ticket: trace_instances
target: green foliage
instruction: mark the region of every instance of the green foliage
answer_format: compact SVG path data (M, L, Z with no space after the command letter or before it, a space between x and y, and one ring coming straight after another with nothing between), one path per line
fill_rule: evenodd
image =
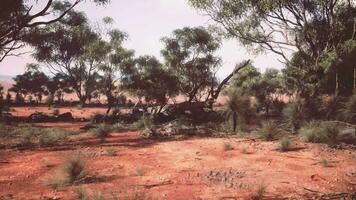
M187 97L189 101L199 101L203 95L202 94L206 92L205 89L210 88L218 83L215 76L215 72L220 64L220 58L214 55L220 46L221 42L220 38L203 27L196 27L192 28L186 27L184 28L175 30L172 37L166 37L162 39L164 45L164 49L161 52L170 71L178 80L178 84L179 92Z
M356 95L352 95L342 106L343 107L339 109L339 114L340 112L341 119L345 120L347 122L354 123L355 125L356 121Z
M291 102L287 104L287 105L283 110L283 114L287 121L292 127L294 132L295 132L299 129L302 124L304 120L304 117L300 107L297 102Z
M240 117L248 123L251 116L255 113L251 101L250 97L245 94L240 90L235 88L230 88L230 89L227 93L228 99L224 107L223 111L227 117L232 119L233 127L233 131L235 132L237 128L237 122L239 117Z
M160 63L158 59L152 56L141 56L135 60L134 65L123 70L122 87L126 89L136 96L140 97L144 97L146 102L158 103L161 107L167 103L169 97L173 97L177 95L178 87L177 78L170 69Z
M107 124L100 124L95 128L90 130L90 133L94 136L98 138L102 141L103 141L109 136L112 131L112 126Z
M15 143L17 147L28 147L39 146L44 147L53 146L55 145L66 141L67 137L74 133L71 131L69 131L63 128L56 127L52 128L37 127L29 126L17 126L19 127L14 127L10 129L10 135L9 133L10 138L7 139L11 140L12 145L13 144Z
M268 141L274 140L279 137L283 135L284 133L284 131L277 123L270 121L263 123L262 127L258 132L258 134L260 138L265 140Z
M300 130L300 132L304 137L307 142L318 143L325 143L332 146L344 141L343 134L343 128L339 124L332 122L324 121L326 122L315 122L317 121L309 123ZM347 142L351 142L356 139L356 138L353 130L351 137L347 137L347 139L352 141L345 141Z

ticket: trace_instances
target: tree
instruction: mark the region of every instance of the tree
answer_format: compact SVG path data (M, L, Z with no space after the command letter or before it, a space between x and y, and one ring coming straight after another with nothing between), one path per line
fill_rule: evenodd
M224 111L228 118L231 118L233 125L233 131L236 132L237 128L238 115L239 115L244 119L248 121L249 120L249 116L253 113L252 109L251 100L249 96L244 93L239 89L235 87L231 87L227 92L227 95L228 99L225 105Z
M55 23L63 19L67 15L73 15L77 14L72 9L84 0L62 1L51 0L43 1L43 5L36 1L12 0L2 0L0 3L0 24L1 28L0 33L0 62L4 60L6 56L17 55L14 51L23 47L24 45L24 39L28 33L34 28ZM99 5L107 4L110 0L92 0Z
M48 81L48 77L42 72L38 71L38 66L34 64L27 64L27 69L25 73L21 75L17 75L14 79L15 83L10 90L13 91L17 94L21 95L25 99L27 95L30 95L32 99L32 94L36 99L37 104L42 102L42 97L46 94L46 90L45 85L46 85Z
M146 103L148 103L154 106L158 104L158 109L154 110L153 114L157 114L161 112L162 108L167 104L169 98L176 96L178 92L178 81L176 76L166 67L159 62L155 57L151 56L140 56L135 61L135 65L122 71L123 76L122 79L122 86L133 94L140 98L144 98Z
M282 57L285 61L290 61L286 53L291 50L310 53L311 57L317 61L324 52L328 52L336 47L342 41L355 38L355 15L355 4L350 1L330 0L321 1L317 0L303 0L299 1L291 0L265 0L261 1L249 0L240 1L228 0L190 0L190 5L206 14L225 30L227 37L237 38L243 44L255 50L267 50L275 53ZM342 21L347 23L340 23Z
M215 36L203 27L190 28L186 26L186 28L175 30L172 37L167 37L163 38L164 48L162 51L167 66L178 79L178 84L180 93L186 96L188 102L199 101L202 96L202 93L207 91L210 87L217 85L217 80L215 75L220 63L220 58L214 55L216 51L220 46L221 42L219 37Z
M120 72L126 68L131 68L134 64L134 51L126 49L122 46L123 42L128 38L127 34L117 29L109 29L106 34L108 39L106 40L102 39L102 43L99 48L103 48L103 54L101 54L103 61L99 66L99 70L102 74L102 77L100 81L100 92L106 96L108 109L107 110L107 115L115 104L122 98L122 93L119 87L119 80L121 76ZM103 19L105 24L109 24L113 23L113 19L107 17Z
M37 61L45 63L50 71L55 74L61 74L65 79L76 94L82 104L84 105L94 90L95 85L98 79L97 73L98 71L98 66L103 60L103 56L106 52L101 47L102 42L99 37L89 26L86 17L78 12L76 16L68 15L59 22L52 24L42 28L38 28L34 34L25 39L25 40L35 48L35 52L34 56Z

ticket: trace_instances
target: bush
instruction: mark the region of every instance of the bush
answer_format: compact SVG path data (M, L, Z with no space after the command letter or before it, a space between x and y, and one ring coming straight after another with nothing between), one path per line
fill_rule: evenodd
M87 192L84 188L81 187L75 190L76 195L76 199L79 200L88 200L89 198L89 196Z
M233 150L233 148L231 144L229 143L224 143L224 151L229 151Z
M273 140L279 137L283 134L283 130L280 127L280 126L273 122L270 121L263 124L261 129L258 132L259 137L264 140L269 141Z
M117 152L117 149L115 148L110 147L106 149L106 155L111 156L115 156Z
M262 185L261 185L256 189L255 194L253 194L251 199L254 200L259 200L263 199L264 195L265 197L266 190L266 186Z
M340 117L343 120L347 122L349 122L355 124L356 122L356 94L354 94L343 104L341 109L339 109Z
M94 136L98 138L102 141L103 141L108 137L112 130L112 127L110 125L104 124L100 124L95 128L90 130L90 133Z
M289 138L287 137L285 137L281 139L279 144L279 148L278 149L283 152L284 152L288 151L291 147L292 144Z
M51 129L48 129L42 132L38 137L38 141L39 145L43 147L52 146L59 143L60 142L66 140L68 134L66 130L61 128L55 128Z
M157 132L156 127L153 120L152 116L143 115L138 121L134 123L134 127L139 130L142 130L142 132L145 136L149 137L157 135Z
M57 127L51 128L34 127L30 126L20 126L13 129L10 134L13 140L14 139L15 141L17 146L22 147L38 146L45 147L52 146L57 144L66 140L68 135L73 133L71 131L65 130L67 129Z
M307 142L316 143L325 143L329 145L334 145L342 141L342 135L343 131L341 126L333 122L329 122L325 121L327 122L312 122L303 127L300 131L300 132Z
M87 172L86 162L79 156L74 156L76 157L69 158L65 163L63 167L64 179L64 183L73 184L84 182L88 175Z
M288 104L287 105L283 110L283 115L287 120L288 124L292 127L293 131L294 132L295 132L299 129L302 124L304 120L304 118L300 107L297 102L292 102Z

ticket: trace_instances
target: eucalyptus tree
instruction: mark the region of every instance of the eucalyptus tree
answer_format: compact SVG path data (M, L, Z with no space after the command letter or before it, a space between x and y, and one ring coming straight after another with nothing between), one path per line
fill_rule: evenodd
M66 1L52 0L41 1L33 0L2 0L0 3L0 28L1 26L0 35L0 62L4 60L6 56L18 55L15 51L23 47L24 45L24 40L28 33L34 28L52 24L62 20L67 14L75 14L73 8L85 0L64 0ZM110 2L108 0L91 0L99 5L104 5Z
M356 80L356 66L351 64L345 67L345 63L349 63L349 59L342 55L346 46L349 48L354 44L356 35L356 5L354 1L346 0L327 0L323 1L315 0L303 0L299 1L291 0L265 0L261 1L249 0L240 1L228 0L221 1L217 0L190 0L190 5L206 14L221 27L224 31L227 37L235 38L254 52L265 51L270 51L280 56L287 66L286 74L292 76L296 85L291 93L296 93L305 98L315 95L319 92L331 92L345 91L349 94L350 89L344 88L353 88L352 81ZM353 55L354 50L349 50L349 55ZM355 75L350 78L350 74Z
M36 99L37 104L42 102L42 97L46 94L46 90L45 86L48 80L48 78L44 73L39 71L36 65L30 64L29 64L27 69L25 73L20 75L17 75L14 79L15 83L10 90L22 95L25 100L26 95L34 96Z
M97 78L98 66L103 60L102 56L106 53L101 47L102 42L99 35L89 26L86 16L82 13L76 12L72 12L76 14L69 14L62 18L60 21L44 27L37 28L33 33L28 35L26 39L26 42L32 45L35 50L34 56L37 61L45 64L48 68L48 70L54 74L60 74L67 82L75 93L82 104L85 104L91 93Z
M184 28L175 30L172 36L163 38L164 48L161 52L164 57L166 64L178 79L179 92L187 97L187 102L198 101L200 94L212 86L217 84L217 80L215 74L220 64L220 58L215 55L221 44L221 39L202 27L198 27L192 28L186 27Z
M123 47L123 42L129 37L126 33L121 31L117 29L110 29L105 34L109 37L105 40L104 38L100 47L106 52L102 55L103 61L99 66L99 69L102 74L101 85L100 91L106 96L108 109L107 110L107 115L111 109L123 96L123 92L120 88L120 83L121 73L125 68L129 68L133 66L134 60L134 51L127 49ZM112 23L111 19L107 17L103 19L104 23Z
M144 98L145 102L150 104L155 108L152 114L156 114L161 112L163 107L168 103L169 98L175 97L178 93L178 78L173 74L169 68L159 62L154 56L141 56L134 60L134 65L129 65L122 70L122 77L121 81L122 87L129 91L132 94L140 98Z

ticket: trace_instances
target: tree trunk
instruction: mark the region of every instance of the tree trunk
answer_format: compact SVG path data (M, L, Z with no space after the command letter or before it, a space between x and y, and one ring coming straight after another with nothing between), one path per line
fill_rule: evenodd
M237 127L237 119L238 117L236 112L233 112L232 121L233 119L233 131L235 134Z
M244 62L231 73L218 85L217 89L213 92L212 91L212 95L211 95L213 100L216 100L218 97L224 85L226 85L230 79L242 69L249 65L250 64L250 60L248 60Z

